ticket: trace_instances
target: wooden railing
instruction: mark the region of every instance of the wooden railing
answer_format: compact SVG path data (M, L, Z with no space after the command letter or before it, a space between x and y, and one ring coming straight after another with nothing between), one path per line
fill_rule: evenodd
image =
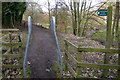
M2 31L2 36L0 38L2 38L2 40L0 42L2 49L2 55L0 56L2 59L2 67L1 65L2 69L6 69L13 68L11 69L15 68L17 69L18 67L18 69L21 68L22 70L23 66L23 62L22 64L23 60L22 45L22 39L21 38L19 29L0 29L1 33ZM18 64L6 63L5 64L4 59L9 59L7 60L12 59L12 60L17 59L18 60ZM6 78L5 74L4 76L3 74L3 78ZM5 51L4 49L5 46ZM23 76L22 74L21 77Z
M116 54L120 55L120 50L110 49L100 49L86 48L82 48L78 47L69 41L68 40L64 40L65 44L65 52L64 57L65 67L65 71L69 71L73 77L78 78L80 78L82 80L105 80L100 78L97 78L81 77L81 73L80 70L81 72L81 67L97 68L100 69L108 69L106 70L110 69L114 69L118 70L116 74L117 76L117 80L120 80L120 65L119 60L120 62L120 58L118 55L118 63L117 65L107 64L100 64L84 63L82 61L82 54L84 54L84 52L95 52L112 54ZM116 80L116 78L112 79L115 80Z

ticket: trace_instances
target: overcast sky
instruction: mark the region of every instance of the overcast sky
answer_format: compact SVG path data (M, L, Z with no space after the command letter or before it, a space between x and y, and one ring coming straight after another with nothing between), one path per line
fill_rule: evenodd
M47 2L48 0L32 0L36 2L41 5L42 9L43 9L43 11L47 12L48 10L47 10ZM49 0L50 1L50 4L53 8L55 4L55 0ZM99 0L92 0L92 5L94 5L97 4ZM69 4L70 0L65 0L66 4ZM75 0L76 2L77 0ZM87 1L90 1L90 0ZM79 1L79 0L78 1ZM81 0L80 0L81 1Z

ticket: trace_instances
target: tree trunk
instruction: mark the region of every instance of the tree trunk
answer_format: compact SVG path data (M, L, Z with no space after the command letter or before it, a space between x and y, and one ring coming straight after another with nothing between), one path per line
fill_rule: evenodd
M72 23L73 33L75 36L75 31L74 26L75 22L74 24L75 19L74 21L74 15L72 5L73 7L72 2L70 2L70 5L72 17Z
M76 2L74 2L74 35L77 35L77 13L76 6Z
M48 1L48 7L49 19L49 25L50 23L51 15L50 4L49 0Z
M78 30L78 36L81 36L81 31L82 31L81 27L82 17L82 11L84 10L82 10L84 3L83 1L82 3L79 15L80 16L79 19L78 25L79 23Z

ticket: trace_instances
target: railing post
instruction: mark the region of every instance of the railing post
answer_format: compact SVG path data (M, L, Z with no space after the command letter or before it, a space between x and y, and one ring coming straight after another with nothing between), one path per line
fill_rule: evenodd
M18 36L19 41L17 42L21 42L22 41L20 36L20 32L19 31Z
M76 77L77 78L81 77L80 76L80 64L78 63L81 63L82 57L82 51L79 51L78 49L77 58L77 62L78 60L77 67L76 74L77 72ZM78 48L79 50L79 47Z
M120 66L117 72L117 80L120 80ZM118 54L118 65L120 65L120 54Z
M68 58L67 54L68 52L68 46L66 40L64 40L65 44L65 52L64 56L65 68L65 72L69 71L68 70L67 64Z
M11 55L13 53L12 48L12 35L10 31L9 35L10 43L10 49Z
M18 47L21 48L22 47L22 42L20 34L20 32L19 30L18 37L18 42L21 43L21 45ZM21 49L19 50L22 51Z

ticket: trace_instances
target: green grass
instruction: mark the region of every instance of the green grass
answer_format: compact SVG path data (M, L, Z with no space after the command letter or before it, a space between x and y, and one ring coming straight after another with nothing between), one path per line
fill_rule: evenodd
M92 38L94 38L106 40L106 30L100 30L100 31L92 35ZM116 41L115 38L115 36L113 40ZM120 40L120 39L119 38L119 40Z
M27 74L27 78L31 78L32 76L32 72L29 66L28 67L26 73Z
M43 26L50 26L50 24L43 24Z
M56 74L56 77L59 78L63 78L63 75L60 74L60 67L57 61L53 66L54 67L52 67Z
M100 31L92 35L92 38L102 39L105 40L106 38L106 30L100 30Z

